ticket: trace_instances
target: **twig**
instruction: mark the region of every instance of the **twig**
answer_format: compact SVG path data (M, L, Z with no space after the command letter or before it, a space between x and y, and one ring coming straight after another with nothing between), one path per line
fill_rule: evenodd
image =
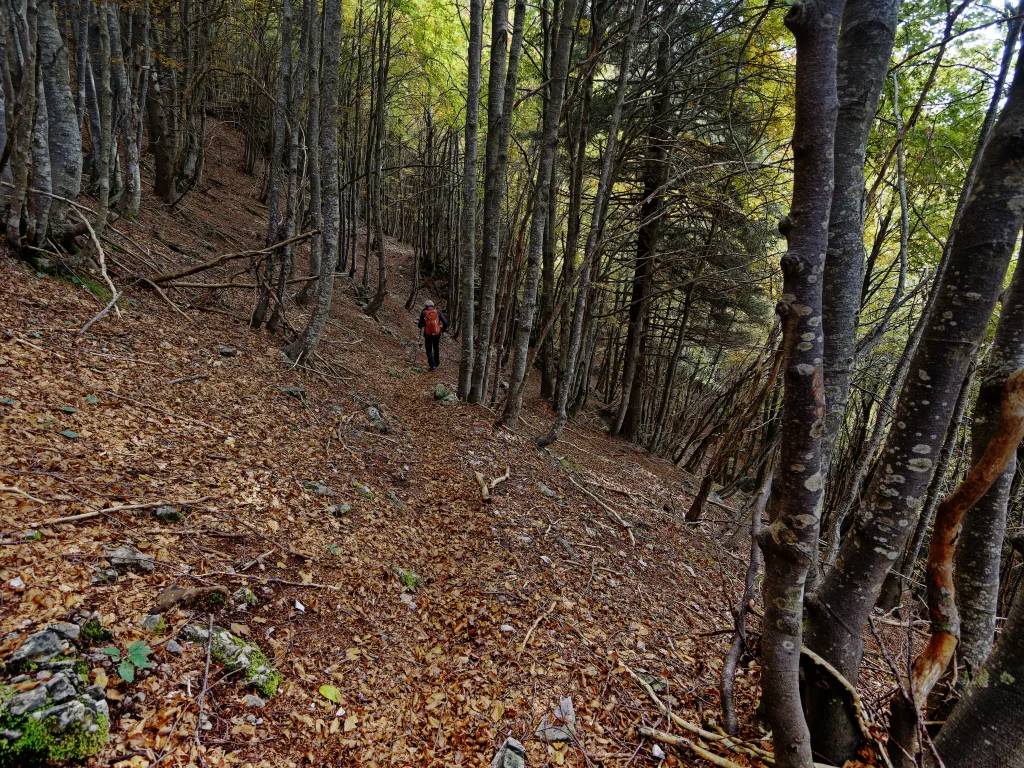
M313 230L295 236L262 249L254 250L248 250L219 256L210 261L170 273L166 273L145 279L152 284L170 282L220 265L235 259L269 254L283 247L309 238L319 233L319 230Z
M209 374L197 374L194 375L176 378L169 381L167 385L173 385L181 383L201 380L209 377Z
M33 496L16 486L0 486L0 493L13 493L18 494L45 506L48 502Z
M539 616L537 618L524 637L519 649L519 654L523 653L528 643L530 638L543 619L552 613L557 605L557 600L553 600L546 611Z
M300 558L317 562L320 560L316 556L296 551L278 543L258 530L250 524L233 515L228 514L221 512L217 512L220 516L234 521L244 526L255 535L271 544L282 552Z
M90 512L65 517L53 518L41 521L33 525L52 525L80 521L108 515L113 512L144 509L166 505L172 505L191 506L211 500L213 496L207 496L194 500L163 500L134 504L120 505Z
M191 323L192 320L181 308L177 306L157 284L147 278L142 277L141 281L147 284L154 289L163 300L175 311Z
M221 576L259 581L263 583L316 589L325 589L333 591L339 591L339 587L334 585L321 584L312 582L308 583L303 583L285 580L269 577L264 577L236 572L220 571L215 571L202 574L201 577L217 576Z
M200 744L200 739L199 732L201 728L204 712L205 697L208 690L208 683L211 660L213 633L213 614L209 613L208 637L205 666L202 689L198 698L198 713L194 735L195 746L198 752Z
M119 292L109 276L106 266L105 254L100 241L93 227L86 216L75 206L74 210L82 220L90 235L92 241L97 251L97 256L102 277L107 284L110 290L112 295L117 296ZM113 306L118 317L120 317L120 313L115 304Z
M691 740L685 737L668 733L650 727L640 726L637 731L642 735L660 742L677 747L686 747L692 750L695 754L721 768L744 768L740 764L718 755L700 747Z
M589 490L577 482L574 477L570 474L569 479L577 488L581 490L593 499L604 508L612 520L624 528L628 533L632 543L635 547L636 541L632 531L632 524L622 518L620 514Z
M120 292L116 292L106 306L96 315L85 324L79 331L79 335L85 334L92 325L104 317L116 304L123 294Z

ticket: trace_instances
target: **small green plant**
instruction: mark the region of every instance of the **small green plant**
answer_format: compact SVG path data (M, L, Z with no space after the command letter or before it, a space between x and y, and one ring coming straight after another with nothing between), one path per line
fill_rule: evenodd
M387 373L390 377L397 378L402 376L401 371L394 368L390 368Z
M81 640L88 646L93 646L99 643L111 640L113 636L109 630L103 627L100 619L96 616L92 616L82 625L80 635Z
M408 589L414 591L423 583L423 578L410 569L394 566L393 571L398 577L403 586Z
M153 666L148 657L152 652L152 648L143 641L136 641L129 646L123 657L119 649L113 646L109 646L103 649L103 652L110 656L113 662L118 663L118 673L124 681L130 683L134 682L136 669L149 669Z
M327 548L330 553L335 556L340 556L342 549L336 545L332 544L327 544Z

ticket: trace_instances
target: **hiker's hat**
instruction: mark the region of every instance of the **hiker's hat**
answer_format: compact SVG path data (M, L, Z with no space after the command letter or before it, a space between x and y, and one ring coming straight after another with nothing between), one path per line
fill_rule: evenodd
M434 307L434 303L433 301L428 299L425 304L426 307L430 308Z

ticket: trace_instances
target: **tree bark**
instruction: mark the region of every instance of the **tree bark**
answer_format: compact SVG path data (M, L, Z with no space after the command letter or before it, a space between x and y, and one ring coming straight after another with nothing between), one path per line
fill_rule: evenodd
M286 354L297 363L303 363L313 356L317 349L330 312L333 295L335 269L337 264L340 221L338 146L339 66L341 25L341 0L325 0L323 15L323 42L322 107L320 114L320 152L324 179L322 217L324 230L322 240L323 248L319 266L320 270L315 306L306 327L299 339L286 350Z
M460 310L461 354L460 360L457 393L460 398L465 400L469 398L472 382L474 348L476 256L477 163L483 21L483 0L470 0L470 15L466 106L465 147L463 162L461 229L460 278L461 283Z
M793 139L794 169L792 209L779 226L788 243L782 262L783 279L782 298L777 307L783 326L784 391L779 466L773 483L769 506L769 523L759 541L765 560L764 615L762 645L762 686L774 737L776 764L780 768L810 768L813 763L809 730L801 707L799 669L801 654L804 586L808 571L816 559L823 490L822 441L826 411L823 380L822 277L828 240L827 231L833 186L833 152L838 104L836 77L838 25L845 0L806 0L792 5L784 20L796 40L796 113Z
M546 222L551 173L557 146L558 134L575 21L576 0L564 0L559 23L558 35L552 59L550 82L551 96L544 110L536 184L527 257L527 269L522 300L518 310L513 345L514 357L509 385L509 394L497 423L512 429L516 427L522 407L523 385L528 374L526 370L529 344L537 303L541 253Z
M941 446L961 384L988 325L1019 232L1024 208L1018 202L1024 193L1024 77L1020 60L1009 96L978 165L977 176L956 229L947 267L935 289L938 293L895 410L894 423L881 454L884 464L873 478L856 522L841 548L834 568L828 572L808 605L808 645L838 669L849 681L856 683L863 649L862 633L889 567L902 552L916 522L935 468L934 457ZM815 749L835 762L854 757L844 744L822 744Z
M513 31L506 72L506 52L508 0L495 0L492 16L491 53L488 87L488 126L486 147L483 216L483 243L481 265L480 307L471 390L468 398L470 402L481 402L485 397L493 328L498 280L501 220L508 166L508 151L512 113L518 79L518 70L525 25L526 0L517 0L514 13Z
M865 267L864 230L865 160L867 144L892 52L898 18L899 0L848 0L843 14L837 64L837 91L840 104L835 137L835 187L830 210L828 252L825 265L823 293L823 317L825 340L823 363L828 411L823 459L827 473L832 446L844 420L853 370L860 308L860 295L849 286L862 284Z

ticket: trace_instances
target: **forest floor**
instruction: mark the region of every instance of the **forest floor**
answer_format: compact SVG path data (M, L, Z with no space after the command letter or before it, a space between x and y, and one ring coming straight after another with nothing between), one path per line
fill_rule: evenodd
M0 657L8 656L30 632L98 610L118 649L140 639L152 647L154 667L127 684L94 648L88 656L91 681L104 684L111 707L111 739L92 765L333 765L486 766L506 735L525 742L528 765L628 766L660 763L637 726L670 727L624 666L648 672L674 710L693 723L718 720L718 679L732 624L729 608L742 589L746 554L721 547L715 526L727 513L710 507L706 524L684 527L681 518L694 478L607 435L594 415L569 425L564 439L542 453L531 442L552 416L532 383L520 432L494 431L494 414L481 406L439 403L432 395L437 382L454 388L458 343L445 340L442 369L428 373L415 326L419 308L406 312L410 251L390 240L392 292L378 322L360 312L348 283L340 279L318 370L291 370L281 362L281 340L246 328L252 290L222 291L207 311L177 311L144 286L127 288L118 309L79 333L106 302L79 284L37 274L9 256L0 257L0 486ZM107 248L116 276L178 267L233 250L261 247L265 211L256 199L261 180L241 173L239 137L224 128L213 135L204 184L173 211L147 196L140 222L115 222L124 251ZM259 644L284 676L278 693L256 708L240 675L208 661L203 643L179 643L182 627L211 621ZM164 610L165 626L149 632L140 623L168 586L252 588L257 605ZM578 721L575 744L547 744L533 734L562 697L571 697ZM124 543L155 558L155 569L104 581L111 549ZM760 739L752 712L759 670L748 658L736 683L745 737ZM473 475L497 476L511 474L485 504ZM184 521L164 524L153 515L157 502L183 510ZM666 765L708 764L684 752L667 756ZM403 586L396 567L423 577L417 589ZM389 430L380 434L366 411L378 408ZM53 519L92 512L98 515L62 524ZM214 283L225 269L195 276Z

